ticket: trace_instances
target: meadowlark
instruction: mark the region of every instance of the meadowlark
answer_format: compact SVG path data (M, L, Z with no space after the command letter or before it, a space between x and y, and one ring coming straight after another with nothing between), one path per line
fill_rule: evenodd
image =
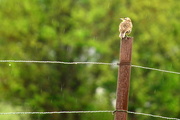
M126 35L129 35L131 33L132 29L133 26L130 18L126 17L124 18L120 18L122 21L119 26L119 33L120 31L119 37L122 39L126 37Z

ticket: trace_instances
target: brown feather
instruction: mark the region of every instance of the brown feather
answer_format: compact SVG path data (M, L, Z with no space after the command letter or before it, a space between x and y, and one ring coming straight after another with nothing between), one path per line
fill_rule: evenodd
M132 23L130 18L129 18L124 18L124 20L120 23L119 28L120 35L119 36L121 39L125 37L127 33L128 36L130 33L131 33L133 25L132 27Z

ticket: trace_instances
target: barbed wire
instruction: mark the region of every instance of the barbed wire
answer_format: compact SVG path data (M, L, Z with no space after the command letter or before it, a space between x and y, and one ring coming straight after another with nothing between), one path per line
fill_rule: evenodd
M119 63L111 63L97 62L70 62L56 61L41 61L27 60L0 60L1 63L5 62L6 64L6 62L11 63L11 62L14 63L43 63L58 64L69 64L69 65L73 64L77 65L75 64L84 64L99 65L119 65ZM180 72L177 72L165 70L154 68L147 67L135 65L130 65L133 67L145 69L157 71L163 72L176 74L180 74Z
M83 113L113 113L114 115L114 112L127 112L129 114L143 115L146 116L159 118L173 120L180 120L179 118L164 117L164 116L155 115L143 113L135 112L123 110L118 110L114 111L110 110L104 110L102 111L62 111L48 112L14 112L0 113L0 115L8 115L23 114L65 114L76 113L80 113L78 114Z

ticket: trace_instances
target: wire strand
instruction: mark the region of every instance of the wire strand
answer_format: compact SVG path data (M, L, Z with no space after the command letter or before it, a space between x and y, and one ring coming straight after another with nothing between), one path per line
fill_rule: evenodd
M176 118L166 117L158 115L155 115L143 113L136 112L128 111L126 112L130 114L142 115L152 117L165 119L172 120L180 120L179 118Z
M69 64L69 65L73 64L77 65L75 64L84 64L99 65L119 65L119 63L111 63L97 62L70 62L56 61L41 61L27 60L0 60L0 63L5 63L7 62L12 63L10 62L15 63L49 63L54 64L52 63L57 64L55 63L60 64ZM180 74L180 72L177 72L165 70L154 68L147 67L135 65L130 65L133 67L145 69L157 71L163 72L176 74Z
M135 65L130 65L133 67L146 69L150 70L159 71L163 72L176 74L180 74L180 72L177 72L165 70L153 68L141 66Z
M1 63L5 62L20 63L50 63L54 64L52 63L63 64L89 64L104 65L117 65L117 63L111 63L97 62L69 62L55 61L40 61L26 60L0 60L0 62L3 62Z
M111 111L105 110L107 111L62 111L48 112L14 112L0 113L0 115L5 115L18 114L58 114L69 113L67 114L74 113L102 113L113 112Z
M146 116L159 118L173 120L180 120L179 118L175 118L167 117L156 115L149 114L136 112L121 110L111 111L113 110L105 110L103 111L62 111L48 112L14 112L0 113L0 115L8 115L23 114L68 114L72 113L76 114L74 113L80 113L78 114L83 113L107 113L122 112L127 112L129 114L143 115Z

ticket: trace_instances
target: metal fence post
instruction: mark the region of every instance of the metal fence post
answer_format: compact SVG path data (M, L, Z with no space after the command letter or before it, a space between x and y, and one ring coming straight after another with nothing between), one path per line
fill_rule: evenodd
M116 104L115 119L113 120L127 120L127 114L128 106L129 86L130 82L131 64L131 60L132 48L133 38L131 37L126 37L122 39L120 47L120 61L118 73L117 89L116 98Z

